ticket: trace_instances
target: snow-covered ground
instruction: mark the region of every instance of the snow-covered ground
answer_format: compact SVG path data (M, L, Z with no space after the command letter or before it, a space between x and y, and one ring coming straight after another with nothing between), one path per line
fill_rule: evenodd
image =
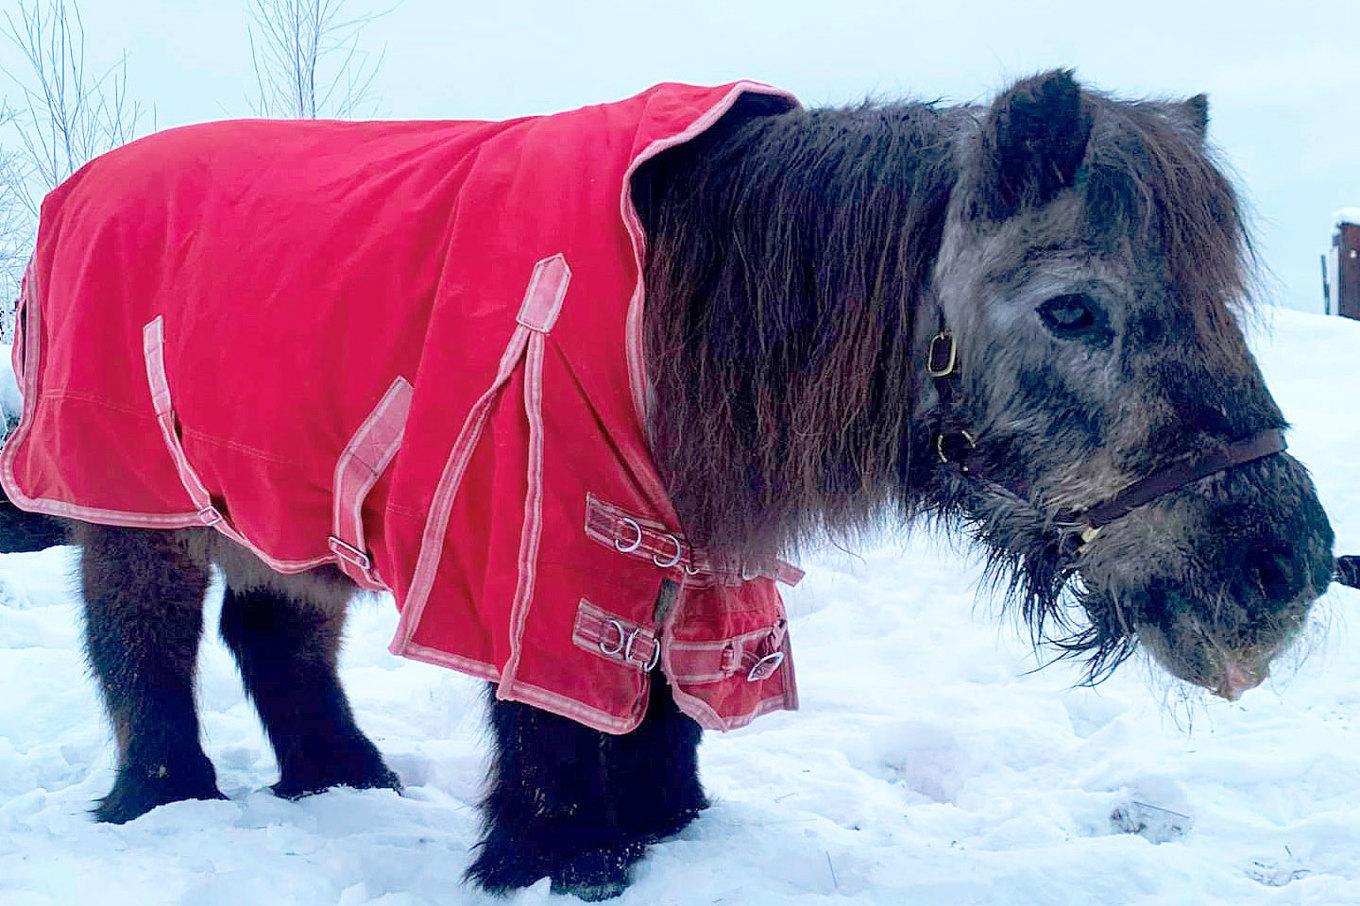
M789 596L804 708L704 742L702 771L716 804L677 839L655 846L621 904L1057 904L1360 903L1360 632L1352 627L1360 595L1337 587L1321 602L1305 654L1238 704L1189 695L1135 662L1098 689L1070 688L1078 673L1064 664L1031 674L1036 658L993 599L974 599L975 564L941 544L921 539L807 561L808 581ZM85 811L112 783L111 745L79 653L70 550L0 557L0 904L33 904L457 904L484 900L459 884L477 829L474 809L485 757L477 683L443 670L390 657L384 650L396 620L389 602L375 599L354 615L343 672L361 721L407 784L407 793L337 791L289 804L265 791L275 778L272 757L224 649L214 640L202 652L200 693L207 746L230 802L175 803L121 828L92 824ZM1295 424L1292 449L1313 471L1344 551L1360 552L1360 419L1360 324L1278 310L1257 348L1276 396ZM553 903L545 881L518 897L518 903ZM1142 835L1122 831L1149 822Z

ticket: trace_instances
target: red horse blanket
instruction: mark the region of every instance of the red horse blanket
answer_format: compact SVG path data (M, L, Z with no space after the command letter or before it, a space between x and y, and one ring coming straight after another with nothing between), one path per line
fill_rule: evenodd
M635 729L647 708L648 672L659 663L681 708L707 728L729 729L796 702L783 607L774 580L793 577L779 564L724 568L687 543L648 448L642 333L644 236L629 194L631 172L654 154L697 136L723 116L756 116L789 108L793 99L764 85L741 83L715 88L663 84L622 102L503 122L225 122L166 131L102 156L71 177L44 200L37 248L26 279L15 361L24 394L23 421L0 457L3 486L25 509L101 523L148 528L214 527L286 574L334 563L366 589L391 590L402 613L392 651L494 680L499 693L614 734ZM678 594L659 596L666 578Z

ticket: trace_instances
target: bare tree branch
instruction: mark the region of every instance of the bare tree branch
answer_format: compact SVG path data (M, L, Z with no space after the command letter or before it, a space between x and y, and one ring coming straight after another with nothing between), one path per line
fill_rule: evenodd
M345 17L346 0L248 0L250 51L258 89L254 109L257 115L290 118L348 118L373 112L371 89L384 55L373 56L359 46L363 28L381 14Z
M19 0L16 11L5 12L0 19L0 37L12 43L23 63L16 69L0 69L16 91L18 102L6 102L0 120L0 261L0 334L7 339L12 333L12 312L6 303L17 296L19 282L33 246L40 198L92 158L136 137L147 111L129 97L126 54L94 76L86 56L86 35L77 0Z

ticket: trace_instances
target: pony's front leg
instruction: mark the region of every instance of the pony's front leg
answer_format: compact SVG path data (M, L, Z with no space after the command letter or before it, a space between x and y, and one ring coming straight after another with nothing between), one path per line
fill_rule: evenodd
M202 749L194 696L194 673L202 626L203 601L209 578L207 563L189 553L181 533L79 524L75 525L74 539L81 547L81 585L84 599L86 652L114 730L119 753L115 786L93 811L99 822L127 823L158 806L181 800L224 798L217 787L214 768Z
M706 804L696 773L695 750L699 737L698 727L676 712L663 679L655 678L652 704L642 726L631 734L614 737L520 703L491 701L491 718L496 747L488 795L483 803L484 834L479 855L467 875L491 893L505 893L549 876L555 893L571 893L585 900L603 900L622 894L629 882L632 866L644 855L647 844L679 830Z

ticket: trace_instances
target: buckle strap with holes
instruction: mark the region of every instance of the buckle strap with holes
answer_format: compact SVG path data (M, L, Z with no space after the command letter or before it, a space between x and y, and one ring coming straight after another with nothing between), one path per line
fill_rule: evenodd
M573 630L573 643L582 648L596 651L608 658L649 673L659 665L662 646L654 631L603 610L583 599L579 602L577 616Z
M768 578L790 586L796 585L803 577L803 570L779 560L758 566L742 565L725 568L715 564L703 550L694 548L681 534L667 530L665 526L588 495L585 530L587 535L597 542L613 548L619 553L648 560L659 569L680 571L689 583L734 585L757 578Z
M786 620L780 619L770 626L721 641L705 642L674 640L669 645L668 664L676 683L699 683L716 682L739 676L752 683L761 682L775 676L784 667L788 657Z

